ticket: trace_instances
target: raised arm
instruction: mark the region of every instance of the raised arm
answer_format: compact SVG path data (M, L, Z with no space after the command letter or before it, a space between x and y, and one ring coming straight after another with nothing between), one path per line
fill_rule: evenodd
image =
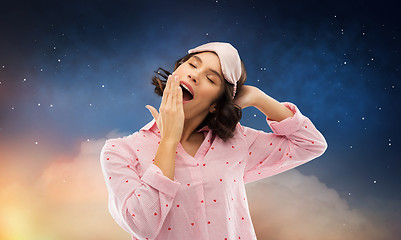
M244 181L246 183L269 177L296 167L320 156L327 150L327 143L324 137L316 128L309 118L303 115L295 104L288 102L279 102L272 98L255 87L248 86L246 91L243 92L242 100L236 100L244 106L253 106L257 108L265 114L266 120L273 132L272 133L241 126L244 135L248 144L248 156L244 173Z

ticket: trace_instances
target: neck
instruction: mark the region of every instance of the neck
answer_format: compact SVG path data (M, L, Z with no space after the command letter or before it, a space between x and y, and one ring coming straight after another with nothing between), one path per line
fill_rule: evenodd
M191 119L185 119L184 124L183 131L180 142L188 142L198 135L203 134L196 131L196 128L200 125L207 115L200 115L196 117Z

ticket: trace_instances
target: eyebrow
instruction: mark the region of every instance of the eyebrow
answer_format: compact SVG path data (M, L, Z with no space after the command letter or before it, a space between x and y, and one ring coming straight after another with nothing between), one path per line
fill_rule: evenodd
M215 70L210 68L208 69L220 78L219 79L221 80L222 83L223 79L222 76ZM196 60L200 62L201 63L203 63L200 57L199 57L195 55L191 56Z

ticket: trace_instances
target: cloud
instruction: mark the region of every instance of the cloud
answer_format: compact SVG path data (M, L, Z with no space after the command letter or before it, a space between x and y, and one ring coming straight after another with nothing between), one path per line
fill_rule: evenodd
M100 152L107 138L119 135L114 131L105 139L94 140L82 142L79 155L73 159L66 159L61 157L50 163L43 171L41 176L36 183L35 187L39 192L50 208L46 211L46 215L49 219L47 223L54 235L58 235L57 239L130 239L129 235L115 223L108 211L107 204L108 193L102 173L100 163Z
M321 182L314 176L307 176L303 175L296 169L291 170L263 180L247 184L246 187L251 215L254 225L258 240L291 240L295 239L300 240L351 240L360 239L369 240L378 239L385 240L394 238L388 228L383 223L382 219L374 218L371 214L369 218L366 214L356 209L350 209L346 201L340 197L338 193L333 189L328 188L325 184Z
M107 203L108 193L101 170L99 158L105 139L82 141L79 153L75 158L60 155L53 157L52 161L41 169L37 181L25 182L21 181L1 182L0 207L0 225L5 227L0 230L0 238L5 240L16 239L55 239L62 240L73 239L77 240L130 239L129 234L119 227L108 212ZM389 216L394 220L396 215L390 215L382 209L386 204L383 199L376 199L357 209L350 209L346 201L333 189L329 188L315 177L302 175L296 168L266 179L247 184L246 187L251 214L258 240L322 240L342 240L361 239L368 240L379 239L384 240L391 239L390 229L394 229L398 224L389 225L391 218L384 222L384 218ZM0 170L13 179L23 179L24 171L19 171L21 165L19 159L13 159ZM125 135L113 130L106 139ZM374 207L378 212L369 212ZM390 206L398 206L396 202Z
M30 158L29 162L19 156L9 159L8 164L2 164L1 172L8 176L9 180L0 182L0 235L0 239L8 240L15 239L49 239L68 240L73 239L78 240L127 239L131 237L115 223L108 211L107 204L108 192L102 174L100 164L100 151L106 139L97 139L80 143L80 150L78 155L73 158L61 155L53 156L51 161L40 169L32 165L39 162L41 158L48 158L51 154L44 152L34 158ZM25 172L29 170L39 176L36 181L23 177ZM21 171L21 161L25 161L25 169ZM112 137L120 134L112 132L108 136Z
M99 164L99 150L101 148L102 140L95 142L85 142L81 143L81 147L79 155L73 159L69 159L68 157L60 156L48 164L43 171L35 186L43 195L47 199L59 203L67 203L93 201L104 198L104 182Z
M107 196L107 191L100 165L100 151L104 144L106 139L110 138L121 137L124 133L119 133L116 129L107 134L106 138L81 142L80 146L80 150L77 156L72 159L69 157L59 156L49 163L44 169L40 177L36 183L35 188L41 192L46 199L59 203L65 203L69 204L75 202L79 203L104 201Z

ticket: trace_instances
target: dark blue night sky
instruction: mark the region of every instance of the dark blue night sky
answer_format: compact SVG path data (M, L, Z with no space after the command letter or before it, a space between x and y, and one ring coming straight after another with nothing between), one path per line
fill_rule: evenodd
M48 157L32 160L21 159L21 165L32 167L28 179L35 181L43 168L58 154L73 156L79 152L79 143L91 139L107 138L110 134L129 135L153 119L145 105L149 104L158 109L161 98L154 93L151 78L158 66L172 71L176 60L184 56L190 48L212 41L230 42L237 49L246 67L248 78L245 84L255 86L280 102L288 101L296 104L302 113L310 118L327 140L328 148L322 157L296 168L305 175L314 175L329 188L334 189L353 209L376 209L374 213L395 226L401 222L401 161L397 148L400 144L400 109L401 51L399 9L393 2L379 1L217 1L16 1L2 2L0 9L0 145L0 152L16 152L41 147L38 153L49 149ZM264 116L258 109L251 107L243 110L242 125L270 132ZM3 167L15 164L6 158L0 160Z

